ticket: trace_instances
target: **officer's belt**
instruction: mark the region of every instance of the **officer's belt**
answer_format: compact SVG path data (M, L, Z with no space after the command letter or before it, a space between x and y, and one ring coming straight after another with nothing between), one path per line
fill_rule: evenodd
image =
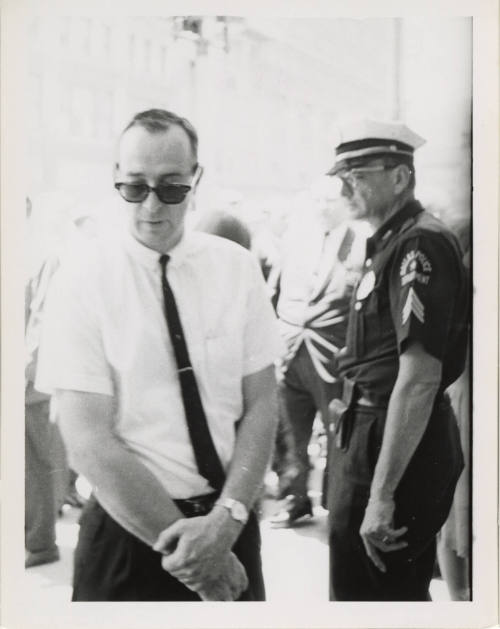
M331 441L336 447L344 451L348 449L353 421L353 410L355 406L360 406L375 407L375 401L364 395L355 381L348 378L344 378L343 383L342 398L333 399L329 405L329 428Z
M354 380L344 378L343 385L342 399L333 399L329 405L329 428L334 443L336 447L342 450L348 449L356 409L368 408L387 409L389 398L387 395L383 396L364 392ZM436 396L434 403L434 409L446 410L450 403L448 395L441 389Z
M389 396L387 394L383 395L365 391L353 380L348 378L343 378L343 386L342 401L349 407L356 405L383 408L387 408L389 400Z

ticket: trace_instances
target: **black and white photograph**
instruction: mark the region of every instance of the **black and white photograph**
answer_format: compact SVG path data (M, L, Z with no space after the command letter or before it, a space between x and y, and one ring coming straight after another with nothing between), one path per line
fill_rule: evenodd
M5 1L2 10L2 624L5 628L330 627L483 627L498 623L498 143L498 2L316 2L222 3L41 3Z

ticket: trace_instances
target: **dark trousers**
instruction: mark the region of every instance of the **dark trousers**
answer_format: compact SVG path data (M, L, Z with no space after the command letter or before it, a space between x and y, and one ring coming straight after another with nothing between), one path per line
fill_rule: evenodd
M313 364L306 347L302 344L288 366L284 378L279 385L278 398L280 422L290 425L292 438L290 444L294 449L293 456L288 455L288 460L295 463L298 472L288 484L288 493L296 496L299 501L306 498L309 472L308 444L311 438L314 419L319 410L326 432L328 428L328 405L332 399L339 396L341 391L341 383L337 381L333 383L326 382L320 378Z
M100 505L92 496L85 507L80 520L80 532L74 560L73 591L72 601L201 601L200 597L163 569L161 565L161 554L157 552L121 527ZM232 550L245 568L249 581L249 586L239 600L244 601L265 601L265 594L260 553L260 532L255 514L252 512L249 520Z
M25 405L25 549L34 554L50 551L56 549L56 534L55 527L58 509L62 504L67 476L67 468L64 447L57 425L49 420L49 401L45 400Z
M330 599L341 601L429 601L429 588L435 560L435 539L450 510L456 484L463 466L457 425L449 404L444 402L436 404L423 437L412 458L395 492L395 527L408 526L408 531L403 538L409 545L404 549L389 553L380 553L388 571L384 573L376 568L366 554L359 532L369 497L370 486L382 439L387 409L355 406L350 415L350 436L346 450L335 447L333 437L328 444L333 453L329 458L329 491L328 496L330 560Z

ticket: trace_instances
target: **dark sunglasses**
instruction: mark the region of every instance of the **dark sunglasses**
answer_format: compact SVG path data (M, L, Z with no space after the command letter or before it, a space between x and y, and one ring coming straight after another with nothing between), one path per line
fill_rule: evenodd
M133 203L139 203L145 201L149 194L154 191L161 202L167 204L173 205L182 203L192 188L192 185L182 184L161 184L155 187L151 187L145 183L137 183L137 184L117 182L114 186L125 201Z

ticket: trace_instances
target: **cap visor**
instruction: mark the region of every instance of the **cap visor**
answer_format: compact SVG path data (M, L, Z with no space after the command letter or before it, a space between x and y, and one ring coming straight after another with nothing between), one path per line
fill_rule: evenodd
M329 171L325 173L327 177L328 176L333 176L337 174L342 168L342 165L340 164L335 164Z

